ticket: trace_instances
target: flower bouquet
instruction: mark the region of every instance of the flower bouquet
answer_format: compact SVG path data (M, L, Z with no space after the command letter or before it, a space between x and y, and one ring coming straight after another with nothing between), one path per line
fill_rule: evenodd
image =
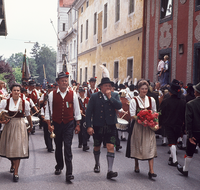
M150 127L151 130L156 131L159 129L158 120L159 113L155 112L154 112L151 110L140 110L138 114L137 115L137 120L138 124L142 124L145 127Z

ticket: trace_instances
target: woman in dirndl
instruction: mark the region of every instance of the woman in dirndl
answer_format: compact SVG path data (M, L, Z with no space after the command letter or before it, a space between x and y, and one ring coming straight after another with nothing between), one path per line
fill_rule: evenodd
M18 170L21 158L22 159L24 159L29 158L29 154L28 135L27 128L25 123L24 116L26 116L30 126L30 131L32 128L32 123L30 113L30 109L29 102L20 98L19 95L21 92L21 85L16 83L11 86L12 96L12 97L6 100L2 100L0 103L0 111L5 110L7 110L10 117L10 119L8 120L1 121L1 123L5 124L5 125L3 129L0 141L0 156L3 157L7 158L11 161L11 165L10 172L13 173L13 180L14 182L18 182L19 178L18 174Z
M148 160L149 164L149 171L148 175L150 179L157 176L154 172L153 168L154 158L157 157L157 152L156 143L155 132L149 127L145 127L137 122L137 112L138 114L140 110L148 109L146 110L151 110L156 113L156 103L154 98L146 96L149 86L148 82L145 80L141 80L138 84L138 86L139 96L133 98L130 103L130 112L131 118L135 120L135 122L133 128L132 134L130 137L130 152L128 157L136 159L135 160L135 172L138 173L140 172L139 168L139 164L138 160Z

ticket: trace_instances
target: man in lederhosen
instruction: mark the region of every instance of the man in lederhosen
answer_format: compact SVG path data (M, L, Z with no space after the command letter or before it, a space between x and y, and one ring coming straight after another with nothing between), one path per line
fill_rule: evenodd
M117 120L116 109L118 110L122 108L122 104L119 99L119 97L117 93L111 92L112 85L115 84L107 77L104 78L103 77L100 84L99 84L101 91L98 92L91 95L86 112L86 124L87 130L89 135L93 135L94 143L94 153L95 163L94 172L99 174L100 170L100 165L99 161L100 155L100 150L101 144L104 138L106 142L107 152L107 158L108 166L107 179L110 179L118 176L118 172L113 172L112 169L113 164L115 155L114 151L114 147L116 140L116 135L117 131L116 126ZM91 120L93 117L93 128L92 125Z
M55 139L55 146L56 144L55 153L56 162L55 171L55 175L60 175L64 165L62 147L63 142L64 144L64 150L66 169L66 182L70 181L74 179L74 177L72 174L72 152L71 148L74 131L74 118L76 121L76 125L75 132L76 134L80 132L80 123L81 117L79 104L77 95L69 87L69 80L68 82L69 73L60 72L56 80L59 86L57 90L52 91L49 95L49 99L46 107L45 114L45 119L47 120L48 128L51 133L53 130L56 136ZM50 120L50 116L52 116L52 125ZM50 112L48 111L50 106Z
M192 160L193 154L195 153L196 147L199 142L200 145L200 83L196 84L198 85L193 86L195 93L196 98L195 99L190 101L186 104L185 123L186 129L188 136L187 142L185 159L184 166L178 165L177 168L184 176L188 176L189 166Z

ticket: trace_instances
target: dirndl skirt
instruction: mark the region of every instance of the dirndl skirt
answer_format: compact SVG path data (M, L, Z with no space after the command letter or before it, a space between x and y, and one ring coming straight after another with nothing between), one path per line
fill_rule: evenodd
M0 156L5 157L9 159L24 159L29 157L29 148L28 135L26 125L24 119L25 118L13 118L8 122L10 123L5 124L4 129L3 129L0 141Z

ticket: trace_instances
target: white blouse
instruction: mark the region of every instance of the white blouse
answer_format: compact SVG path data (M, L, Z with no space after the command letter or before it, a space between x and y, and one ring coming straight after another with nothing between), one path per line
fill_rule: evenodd
M148 96L145 96L145 101L144 105L142 100L138 95L136 98L138 101L139 106L141 109L146 108L147 108L151 105L149 105L149 100ZM136 107L136 103L135 99L132 99L130 103L130 104L129 108L131 117L136 115L136 110L137 112ZM152 111L156 112L157 111L156 108L156 103L154 98L153 97L149 97L151 98L152 110Z
M11 96L9 106L9 110L14 112L18 111L19 104L20 102L20 97L18 100L16 105L15 105L12 97ZM30 114L30 106L29 102L25 100L25 116L29 116ZM5 109L7 105L7 100L2 100L0 103L0 112L4 110L5 110Z

